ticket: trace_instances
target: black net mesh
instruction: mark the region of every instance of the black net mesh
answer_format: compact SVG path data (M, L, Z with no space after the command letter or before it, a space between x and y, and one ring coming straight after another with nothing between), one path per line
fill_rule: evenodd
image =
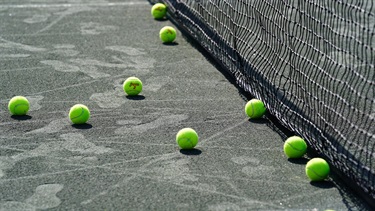
M284 125L306 139L311 147L327 159L342 174L368 195L371 199L375 200L375 81L375 35L375 2L371 0L292 0L165 0L171 17L195 39L224 67L233 75L239 85L256 97L264 101L269 111L273 115Z

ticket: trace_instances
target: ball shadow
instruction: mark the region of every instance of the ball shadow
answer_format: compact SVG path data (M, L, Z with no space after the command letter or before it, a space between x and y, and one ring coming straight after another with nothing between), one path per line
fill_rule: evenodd
M176 42L167 43L163 42L163 45L170 46L175 46L180 45Z
M288 161L292 163L302 165L306 165L309 160L306 158L288 158Z
M138 95L134 96L126 96L127 99L132 100L144 100L145 98L145 96L141 95Z
M309 183L313 186L324 189L329 189L335 187L334 183L331 181L326 180L324 181L312 181Z
M83 123L85 124L74 124L71 126L77 129L91 129L92 127L92 125L87 123Z
M31 119L32 117L28 115L12 115L11 118L16 120L23 121Z
M197 149L189 149L191 150L184 149L180 149L180 153L185 155L194 156L199 155L203 152L201 150Z
M252 123L259 124L267 124L270 122L266 119L264 118L252 119L250 117L248 121Z

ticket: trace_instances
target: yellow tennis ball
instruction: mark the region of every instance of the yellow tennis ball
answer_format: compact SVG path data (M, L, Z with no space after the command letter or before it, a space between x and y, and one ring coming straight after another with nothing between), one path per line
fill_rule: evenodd
M142 91L143 85L140 79L136 77L130 77L126 79L123 84L123 88L127 95L132 96L133 96L137 95Z
M327 178L330 172L330 168L329 165L324 159L320 158L312 158L306 165L306 170L305 168L306 174L311 181L321 181Z
M165 43L170 43L174 41L176 37L176 31L173 27L169 26L166 26L162 28L159 33L160 37L161 40Z
M284 144L284 152L287 156L289 158L299 158L303 156L306 153L307 149L307 145L305 141L300 137L296 136L292 136L287 139Z
M257 99L253 99L248 102L247 103L245 107L245 111L248 116L253 119L256 119L262 117L266 111L266 108L263 102Z
M161 3L156 3L156 4L152 6L151 11L152 16L156 19L161 19L165 17L167 12L167 8L165 4Z
M198 135L195 130L194 130L191 128L184 128L179 131L176 136L176 141L179 146L183 149L192 149L197 145L198 141Z
M29 102L25 97L21 96L15 96L10 100L8 104L8 108L9 110L12 115L26 115L29 109Z
M72 107L71 108L69 113L69 117L72 122L72 123L77 124L83 124L87 122L90 117L90 112L87 106L86 106L82 104L77 104Z

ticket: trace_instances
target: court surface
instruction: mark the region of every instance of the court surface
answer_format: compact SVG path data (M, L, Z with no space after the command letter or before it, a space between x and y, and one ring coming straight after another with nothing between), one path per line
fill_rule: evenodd
M162 26L173 25L170 21L155 21L150 14L151 4L145 0L55 0L1 0L0 8L0 210L238 210L360 210L367 209L363 201L337 179L319 183L310 183L303 170L308 159L288 160L281 149L287 134L272 124L267 118L250 121L244 112L244 106L250 97L243 94L225 73L218 68L191 40L179 31L174 45L163 45L157 36ZM185 127L192 127L198 132L200 139L195 151L181 151L175 141L176 132ZM27 96L31 104L29 115L21 118L12 117L7 110L7 102L15 95ZM70 107L78 102L90 107L91 117L87 125L73 126L67 117ZM122 82L129 76L135 76L143 80L143 91L139 97L128 98L122 89Z

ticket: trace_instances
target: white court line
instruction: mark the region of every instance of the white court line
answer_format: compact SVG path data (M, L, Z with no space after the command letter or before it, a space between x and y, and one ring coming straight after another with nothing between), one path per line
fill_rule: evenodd
M140 5L149 5L151 4L146 1L142 2L127 2L107 3L95 3L75 4L33 4L13 5L0 5L0 9L19 8L23 9L24 8L44 8L63 7L67 8L72 7L78 7L91 6L102 7L117 6L121 6Z

